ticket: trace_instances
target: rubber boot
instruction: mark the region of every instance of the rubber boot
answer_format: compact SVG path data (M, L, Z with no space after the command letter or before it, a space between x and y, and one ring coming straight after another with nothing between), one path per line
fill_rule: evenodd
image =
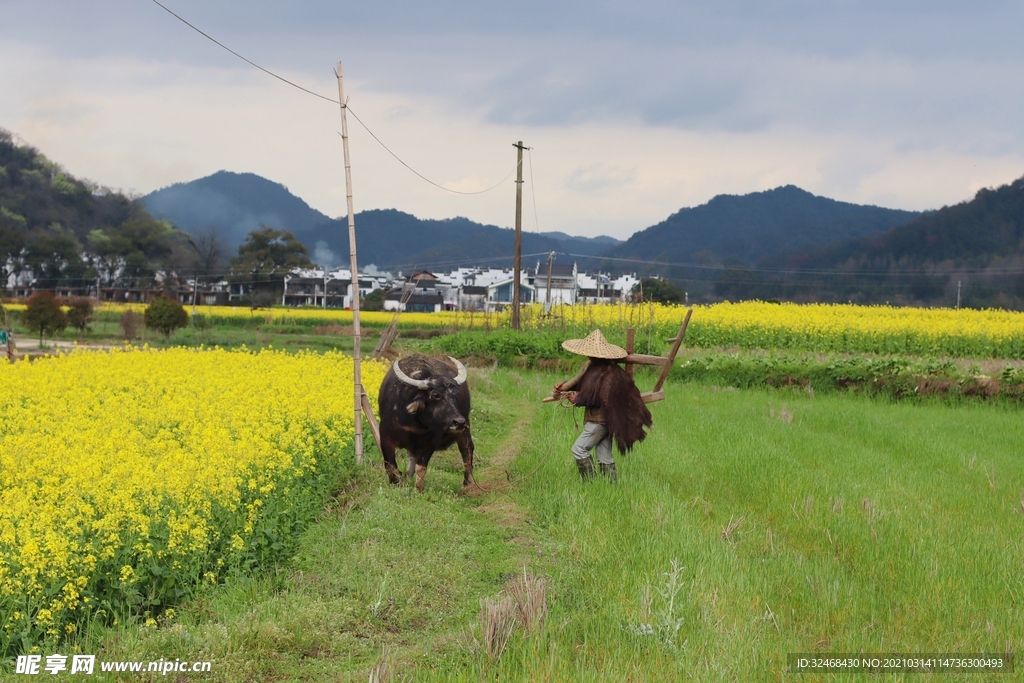
M592 458L589 456L584 459L577 459L576 462L582 479L585 481L592 479L595 475Z
M606 464L602 462L600 465L601 473L608 478L611 483L616 483L618 478L617 477L617 471L615 463Z

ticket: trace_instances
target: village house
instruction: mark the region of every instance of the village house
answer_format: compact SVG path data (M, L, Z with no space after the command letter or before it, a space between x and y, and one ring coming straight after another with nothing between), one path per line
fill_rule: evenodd
M575 304L578 296L578 271L576 263L571 264L552 264L549 269L548 264L542 264L538 261L537 267L527 271L527 283L534 287L537 302L547 305L570 304ZM549 273L550 275L550 292L549 289Z
M340 268L332 271L321 269L296 269L284 277L284 286L281 305L299 307L303 306L325 308L351 308L352 274L350 269ZM358 275L358 288L360 297L364 297L371 292L384 286L383 278L362 274Z

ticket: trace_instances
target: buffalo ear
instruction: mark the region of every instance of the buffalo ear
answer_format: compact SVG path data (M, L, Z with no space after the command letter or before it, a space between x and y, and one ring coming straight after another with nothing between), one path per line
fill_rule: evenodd
M421 400L417 400L406 406L406 411L410 414L414 414L420 410L425 406L424 402Z

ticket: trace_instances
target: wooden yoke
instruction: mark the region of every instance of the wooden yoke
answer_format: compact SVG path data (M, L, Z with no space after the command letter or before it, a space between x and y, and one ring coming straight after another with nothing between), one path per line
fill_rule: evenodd
M625 369L632 379L635 370L634 365L644 365L661 366L661 371L652 391L640 394L645 404L662 400L666 397L662 388L667 378L676 356L680 348L693 312L692 307L687 313L676 337L668 341L672 342L672 346L667 357L635 353L635 335L633 327L627 330L626 350L628 355L621 361L625 363ZM553 402L559 400L562 396L545 397L542 402Z

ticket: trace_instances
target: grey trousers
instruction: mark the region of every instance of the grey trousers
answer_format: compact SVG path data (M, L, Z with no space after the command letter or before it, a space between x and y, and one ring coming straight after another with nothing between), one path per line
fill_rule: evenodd
M612 454L612 441L607 428L604 424L586 422L582 431L572 447L572 456L578 460L583 460L589 457L589 451L594 448L599 464L615 464Z

